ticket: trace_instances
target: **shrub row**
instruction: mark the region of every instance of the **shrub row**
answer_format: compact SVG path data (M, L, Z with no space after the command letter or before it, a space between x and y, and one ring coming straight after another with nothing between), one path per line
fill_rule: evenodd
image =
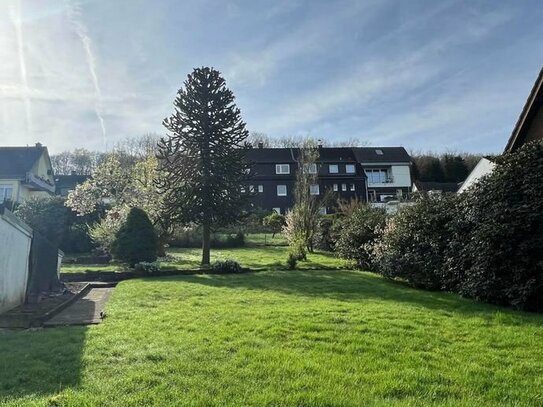
M372 209L358 209L335 225L335 248L342 257L354 259L360 267L372 269L389 278L401 278L413 286L426 289L452 291L477 300L533 311L543 311L543 144L535 142L527 144L517 152L499 157L494 171L465 193L455 195L423 196L412 206L402 209L397 215L386 219Z

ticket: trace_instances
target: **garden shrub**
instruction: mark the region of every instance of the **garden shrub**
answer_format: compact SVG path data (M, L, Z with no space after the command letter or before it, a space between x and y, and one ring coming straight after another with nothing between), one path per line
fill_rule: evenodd
M314 237L314 247L318 249L328 251L332 251L334 247L334 242L331 233L331 229L338 215L332 214L327 215L322 215L319 219L317 225L317 229L316 233Z
M287 265L288 269L292 270L296 269L297 264L298 260L298 256L291 252L289 252L287 259Z
M135 263L134 269L137 274L148 275L156 274L160 272L160 263L156 261L154 262L140 262L136 264Z
M17 205L15 211L16 216L18 217L39 233L43 235L51 242L57 245L67 253L80 253L92 251L96 246L90 237L88 231L88 225L91 225L99 221L99 217L103 214L103 207L100 206L95 213L83 216L79 216L69 208L65 206L65 198L59 197L33 197Z
M140 262L154 262L157 258L158 238L155 229L144 210L138 208L131 208L126 220L117 233L115 240L112 245L112 253L115 259L128 264L133 267Z
M352 210L352 212L337 219L332 226L330 233L334 248L339 257L355 261L357 267L364 269L372 269L371 258L371 246L378 236L378 231L384 226L387 216L385 210L378 208L373 208L367 205L361 205Z
M305 244L305 240L302 238L294 238L290 243L288 252L290 258L290 256L294 257L297 261L303 261L307 260L307 249Z
M243 271L239 263L233 260L227 259L228 260L218 261L214 262L211 266L211 270L216 273L232 274L233 273L240 273Z
M270 233L272 233L272 238L275 237L275 234L280 233L282 229L286 223L285 216L281 215L274 211L267 216L263 218L263 224Z
M497 165L492 173L466 192L459 205L463 215L462 222L456 225L457 229L452 244L461 250L450 251L447 262L448 267L461 281L457 290L462 294L480 300L527 310L543 310L543 143L533 142L525 145L516 152L497 158Z
M379 272L386 277L391 278L398 277L404 279L412 286L431 290L446 289L452 284L449 277L444 274L445 253L449 244L450 235L448 231L449 224L455 216L455 196L450 194L442 195L425 195L420 197L415 205L402 208L394 217L390 217L381 231L379 239L373 247L367 248L366 252L371 251L372 263Z

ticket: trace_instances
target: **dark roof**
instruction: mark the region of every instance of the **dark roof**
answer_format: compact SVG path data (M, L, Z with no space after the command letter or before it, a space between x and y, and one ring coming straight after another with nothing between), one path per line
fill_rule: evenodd
M411 158L407 152L403 147L323 147L319 149L319 162L354 162L397 163L411 163ZM252 148L248 153L248 158L250 162L267 163L284 163L295 162L298 155L299 148ZM376 150L382 150L382 155L377 154Z
M0 178L6 179L10 178L17 179L22 179L26 177L26 173L30 171L35 163L43 153L46 147L40 146L34 146L30 147L0 147Z
M415 184L419 192L439 191L446 192L457 192L457 191L461 184L454 182L429 182L415 181Z
M77 185L82 183L91 178L91 175L77 175L59 175L55 176L55 185L58 190L64 188L75 188Z
M287 163L295 161L292 152L290 148L253 148L248 151L247 155L249 162L268 163Z
M543 105L543 69L542 67L534 84L526 102L509 139L505 148L504 153L513 152L525 143L528 132L538 111Z
M319 161L326 162L356 162L356 158L353 152L353 148L337 147L339 148L329 147L324 147L319 149Z
M355 147L353 150L356 157L359 162L364 163L411 163L411 158L404 147ZM377 154L379 149L383 154Z

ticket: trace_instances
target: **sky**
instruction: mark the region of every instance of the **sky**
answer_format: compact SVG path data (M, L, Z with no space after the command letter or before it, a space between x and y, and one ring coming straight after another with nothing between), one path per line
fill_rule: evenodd
M541 1L353 0L215 0L0 0L0 145L31 145L40 141L53 153L80 147L107 151L123 138L151 133L166 134L161 121L172 113L175 94L194 67L213 66L222 73L233 92L249 130L265 133L271 137L307 136L330 141L357 138L372 146L403 146L412 151L464 151L478 153L501 153L543 63L543 5Z

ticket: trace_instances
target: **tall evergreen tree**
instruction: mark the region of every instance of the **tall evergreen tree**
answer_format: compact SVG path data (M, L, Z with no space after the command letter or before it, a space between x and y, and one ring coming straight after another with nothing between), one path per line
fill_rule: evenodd
M233 92L226 87L225 80L221 77L220 72L212 68L204 67L194 69L178 92L174 104L175 112L163 121L163 125L169 130L170 135L160 140L158 154L161 176L158 185L164 196L164 211L171 220L181 224L194 223L202 226L202 266L210 265L210 238L211 228L226 225L236 220L242 214L241 207L246 200L241 191L241 186L246 178L249 167L246 158L246 150L250 147L246 140L249 134L241 117L240 111L235 104Z

